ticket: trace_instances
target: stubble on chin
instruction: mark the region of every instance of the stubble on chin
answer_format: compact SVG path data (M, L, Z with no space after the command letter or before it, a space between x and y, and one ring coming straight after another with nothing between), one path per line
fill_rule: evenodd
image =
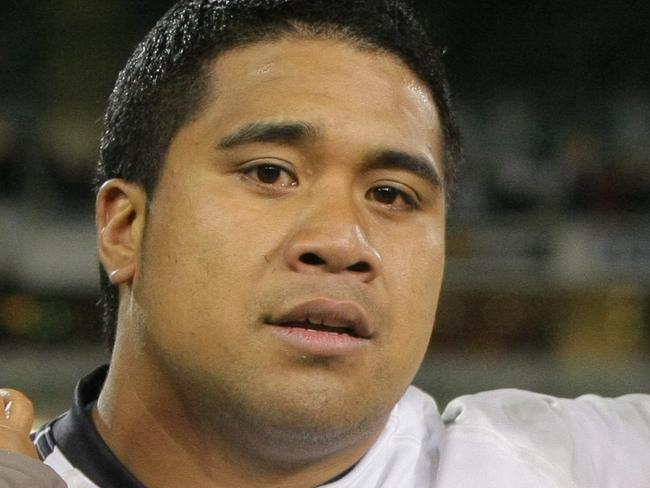
M277 468L283 465L289 469L294 465L307 464L355 445L380 433L393 406L382 393L385 389L379 380L372 390L341 398L340 393L317 384L288 384L264 385L242 373L235 378L229 371L230 378L223 381L223 371L200 372L192 369L171 357L169 369L190 421L206 442L257 456L259 462L265 462ZM307 358L308 367L323 367L328 358Z

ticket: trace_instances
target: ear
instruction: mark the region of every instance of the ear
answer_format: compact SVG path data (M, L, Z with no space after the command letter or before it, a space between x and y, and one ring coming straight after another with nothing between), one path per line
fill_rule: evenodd
M137 184L120 179L111 179L104 183L98 193L96 203L96 221L99 259L113 284L131 283L136 272L145 225L147 196L145 191Z

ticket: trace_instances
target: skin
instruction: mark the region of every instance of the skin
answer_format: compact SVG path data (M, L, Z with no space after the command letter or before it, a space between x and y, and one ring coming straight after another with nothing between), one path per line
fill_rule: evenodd
M29 436L33 422L34 414L33 406L30 400L22 393L11 389L0 389L0 451L12 451L35 459L39 459L35 448Z
M445 188L403 168L373 166L376 151L387 148L407 152L429 161L434 172L442 176L443 151L438 115L424 84L396 57L360 49L339 40L286 39L245 46L225 53L212 64L210 94L201 112L173 137L156 192L149 201L139 186L117 179L104 184L97 201L98 246L101 261L120 290L118 333L109 376L92 416L101 435L126 466L147 486L266 487L314 487L353 466L377 439L392 408L415 375L425 352L433 326L444 266ZM342 356L306 354L277 339L265 321L288 308L313 298L355 302L369 318L373 333L366 346ZM302 121L316 128L312 136L289 142L256 142L223 149L218 143L248 123ZM276 169L259 170L262 164Z

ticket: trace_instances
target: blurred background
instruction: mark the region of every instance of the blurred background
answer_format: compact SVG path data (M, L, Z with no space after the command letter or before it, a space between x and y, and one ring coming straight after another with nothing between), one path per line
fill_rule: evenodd
M416 5L429 17L432 33L447 47L446 60L465 141L467 162L461 170L449 215L448 266L436 331L417 383L435 395L441 406L457 395L493 388L518 387L569 397L591 392L610 396L650 389L650 4L623 0L522 2L422 1ZM0 326L0 384L21 388L36 400L38 415L43 419L67 408L75 380L106 360L99 332L91 182L104 106L117 74L136 44L172 2L149 0L3 0L0 4Z

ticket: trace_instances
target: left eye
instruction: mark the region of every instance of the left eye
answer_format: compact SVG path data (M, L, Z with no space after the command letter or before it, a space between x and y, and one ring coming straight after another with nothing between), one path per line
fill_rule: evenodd
M243 172L246 176L261 184L270 186L291 187L297 185L297 181L293 175L286 169L278 165L265 163L266 164L259 164L245 169Z
M415 199L403 191L391 186L385 185L381 186L376 186L369 190L367 197L381 204L390 206L399 209L413 209L417 207Z

